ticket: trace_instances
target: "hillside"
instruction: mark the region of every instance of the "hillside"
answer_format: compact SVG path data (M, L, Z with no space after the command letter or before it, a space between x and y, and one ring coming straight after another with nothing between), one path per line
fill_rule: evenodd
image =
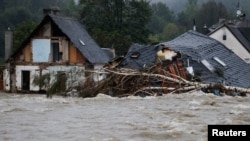
M152 3L161 2L165 3L168 7L176 13L178 13L184 9L185 9L186 6L188 2L188 0L151 0ZM233 12L231 13L235 13L235 12L237 8L237 2L239 1L235 0L216 0L216 2L221 2L227 7L228 11ZM246 14L249 20L250 16L250 1L248 0L240 0L240 6L242 9ZM197 0L199 5L200 5L205 2L210 1L208 0Z

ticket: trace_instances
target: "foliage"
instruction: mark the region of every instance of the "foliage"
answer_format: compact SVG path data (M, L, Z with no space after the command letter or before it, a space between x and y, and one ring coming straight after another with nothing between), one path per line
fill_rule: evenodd
M66 84L65 86L67 80L66 75L65 73L59 73L61 72L57 73L55 78L53 82L51 82L51 75L49 73L39 76L35 76L33 82L33 83L35 86L39 86L41 88L45 88L47 93L47 98L52 98L52 95L57 94L63 92L65 92L66 88Z
M185 27L187 29L192 29L193 23L194 18L195 20L195 15L198 11L198 9L197 0L188 0L187 8L183 11L178 14L177 22L181 25Z
M68 0L68 2L67 2L65 7L62 9L64 14L71 17L80 18L79 16L81 15L79 14L80 12L81 7L77 5L74 1L75 0Z
M167 41L173 39L182 33L181 28L179 27L174 23L170 23L166 24L164 28L162 33L160 34L162 34L160 38L162 41Z
M80 14L81 20L95 40L103 47L110 48L112 47L116 49L117 54L122 54L128 49L129 45L133 42L142 43L146 43L148 40L149 30L145 27L150 20L151 10L149 6L149 2L145 0L125 0L127 1L119 0L102 0L104 1L94 0L91 1L87 0L81 0L80 4L82 8Z
M158 3L153 3L151 6L152 11L153 15L151 18L151 20L148 25L149 30L154 34L162 32L163 29L166 24L174 21L174 17L175 18L173 14L173 10L172 12L164 3L160 2Z
M51 87L47 90L47 97L50 98L53 96L51 95L62 93L60 92L65 92L66 88L66 80L67 82L66 74L64 73L58 73L57 72L56 77L55 81L52 83Z
M36 75L33 80L33 84L36 86L38 86L42 88L43 87L47 89L49 87L49 83L51 78L49 73L47 73L45 74L40 76Z
M52 6L57 6L61 8L61 9L65 9L67 1L69 0L0 0L0 50L0 58L4 58L4 31L6 31L9 27L13 30L17 28L17 25L21 24L23 22L30 21L39 22L43 16L43 8L46 8ZM21 33L26 35L28 35L25 33Z
M35 28L37 24L33 21L25 21L17 25L15 30L14 31L13 36L14 34L14 40L15 38L13 45L15 51L28 36L34 29Z
M225 6L221 3L217 3L214 1L208 1L208 2L203 4L199 10L195 15L195 19L197 19L197 26L201 28L205 23L207 26L211 26L219 21L219 19L223 18L224 19L228 19L232 18L228 12ZM201 30L202 29L198 30L201 31Z

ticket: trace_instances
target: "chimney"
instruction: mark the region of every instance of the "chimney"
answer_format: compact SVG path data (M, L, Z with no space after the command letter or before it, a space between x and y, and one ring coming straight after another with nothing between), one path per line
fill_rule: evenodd
M49 15L59 15L60 13L60 9L57 7L51 7L49 8L44 8L43 11L44 16Z
M5 60L7 60L10 56L12 54L13 46L13 33L9 27L8 28L7 32L6 30L5 33Z
M193 19L193 31L196 31L196 26L195 19Z
M202 29L202 33L206 35L209 33L209 30L206 24L205 23Z

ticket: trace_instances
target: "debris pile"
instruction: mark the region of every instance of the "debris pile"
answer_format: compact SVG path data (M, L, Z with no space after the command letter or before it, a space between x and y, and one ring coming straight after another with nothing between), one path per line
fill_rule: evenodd
M126 68L114 69L105 69L106 73L108 73L107 78L95 84L85 87L81 94L82 97L93 97L100 93L108 94L108 95L116 97L123 97L132 95L137 96L156 96L165 94L176 93L180 93L195 90L202 90L205 92L213 93L214 91L225 94L230 95L236 92L242 95L250 92L250 89L243 88L231 86L224 86L220 84L207 84L200 82L192 82L187 80L180 76L172 74L162 68L160 72L164 72L164 74L160 74L156 71L157 66L150 68L152 69L141 71ZM101 73L99 72L93 72L96 73Z

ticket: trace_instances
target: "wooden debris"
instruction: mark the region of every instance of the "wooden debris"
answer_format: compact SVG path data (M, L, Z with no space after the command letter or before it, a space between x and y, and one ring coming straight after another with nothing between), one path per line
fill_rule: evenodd
M140 71L129 69L123 69L125 68L117 69L110 69L106 68L105 70L108 74L107 79L104 80L95 85L85 89L88 93L88 95L95 96L99 93L103 93L108 94L112 96L118 97L122 97L132 95L147 96L164 95L162 94L176 93L185 92L193 90L202 90L210 92L215 89L222 93L230 95L231 92L246 93L250 93L250 89L231 86L226 86L219 84L209 84L198 82L192 82L185 79L177 75L167 72L163 73L165 75L156 73L155 69ZM171 85L165 86L161 85L164 83L172 84ZM104 73L102 72L94 72L97 73Z

